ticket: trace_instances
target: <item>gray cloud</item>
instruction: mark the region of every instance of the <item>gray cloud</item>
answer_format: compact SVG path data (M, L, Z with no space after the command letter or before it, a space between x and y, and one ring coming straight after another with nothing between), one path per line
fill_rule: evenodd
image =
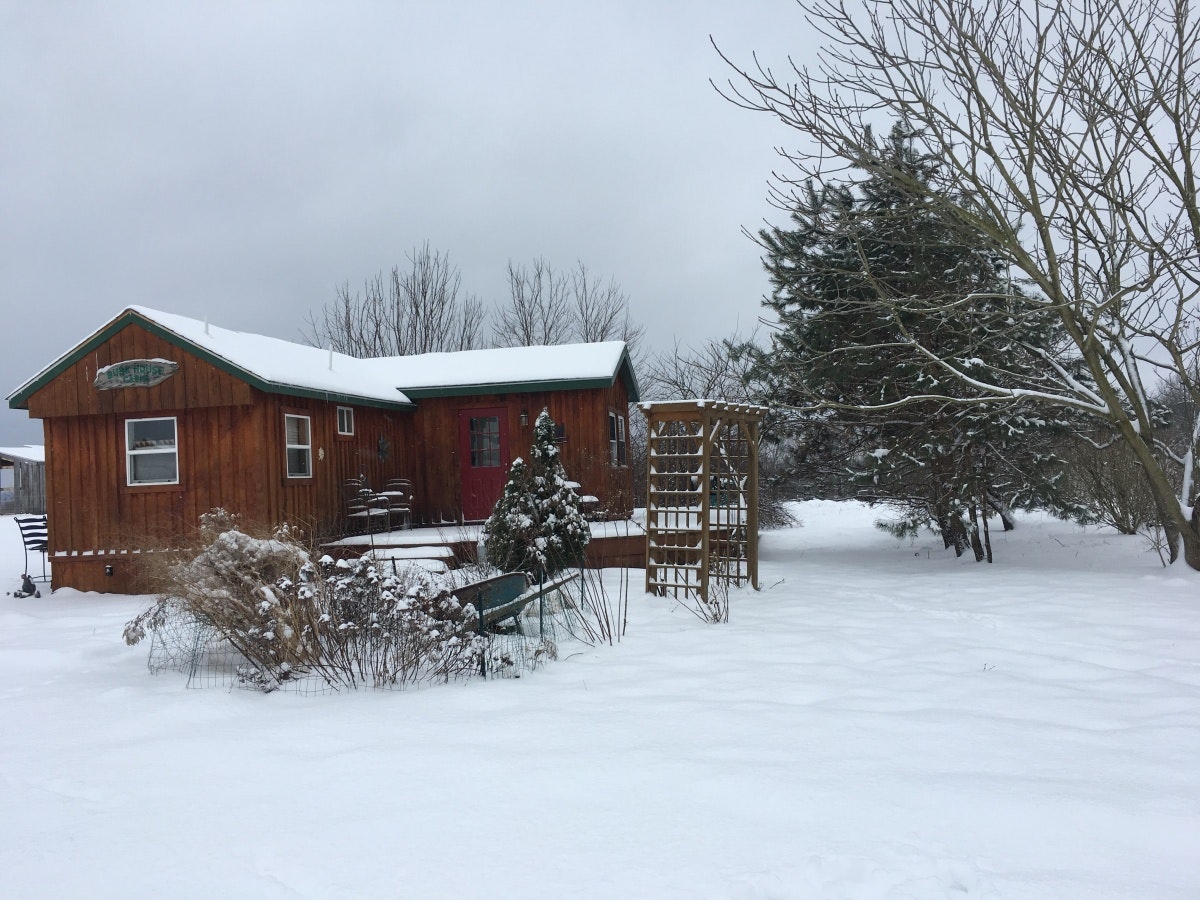
M788 0L587 3L462 0L455 2L332 3L0 3L0 285L4 306L0 384L6 394L131 302L210 320L225 327L297 339L308 314L330 300L338 283L358 284L427 240L461 267L465 288L488 301L503 300L505 264L543 256L562 269L580 261L624 286L653 348L696 342L753 326L766 285L756 249L740 230L782 217L765 202L766 182L787 132L718 98L707 80L726 76L707 36L743 59L755 48L778 62L812 42ZM41 427L19 411L0 412L0 443L38 441Z

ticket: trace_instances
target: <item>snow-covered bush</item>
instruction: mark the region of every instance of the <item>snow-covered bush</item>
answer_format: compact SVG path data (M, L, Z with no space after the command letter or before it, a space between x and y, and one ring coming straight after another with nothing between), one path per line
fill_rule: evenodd
M578 496L563 467L555 440L555 425L547 410L543 410L535 423L533 444L528 464L520 457L512 463L508 479L502 494L485 526L487 562L504 571L526 571L537 581L566 568L582 565L590 537L590 529L580 509Z
M477 670L484 643L474 632L475 610L461 605L447 586L426 573L382 574L371 560L337 561L325 556L317 560L285 528L261 539L235 529L229 519L215 515L201 525L202 548L173 565L156 603L126 626L125 641L134 645L152 633L190 627L218 633L241 656L239 679L269 691L300 676L315 676L331 687L394 686L451 679Z

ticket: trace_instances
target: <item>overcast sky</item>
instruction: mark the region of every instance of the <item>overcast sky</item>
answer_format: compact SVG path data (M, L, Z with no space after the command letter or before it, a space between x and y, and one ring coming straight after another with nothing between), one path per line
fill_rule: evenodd
M130 304L200 317L220 326L299 340L308 315L330 301L340 283L356 286L427 241L460 268L464 288L490 304L505 299L505 264L542 258L565 270L579 261L623 287L653 349L694 343L754 328L767 287L756 246L741 233L785 218L765 201L777 145L795 142L780 125L722 101L707 81L727 77L708 36L737 59L756 51L778 64L791 52L802 62L814 41L791 0L601 0L389 2L68 3L0 0L0 291L3 301L0 383L4 396ZM0 414L0 446L41 440L40 423L5 407Z

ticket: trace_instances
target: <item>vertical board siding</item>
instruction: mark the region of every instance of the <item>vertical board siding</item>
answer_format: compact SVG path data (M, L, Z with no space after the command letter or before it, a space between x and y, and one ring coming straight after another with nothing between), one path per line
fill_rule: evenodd
M286 521L318 536L330 536L343 528L343 482L363 474L374 489L381 490L390 477L407 477L412 468L410 453L411 443L405 436L411 429L412 411L386 410L321 400L269 395L254 391L257 407L265 411L264 442L261 450L266 472L264 488L267 496L266 508L277 512L276 521ZM307 480L287 478L285 446L284 417L290 414L308 416L311 424L313 476ZM355 434L349 437L337 435L337 408L348 405L354 410ZM380 437L387 442L387 459L380 457Z
M251 387L230 374L131 323L30 396L28 405L30 416L37 418L99 414L117 414L223 405L244 405L250 402ZM149 388L128 388L100 391L93 387L96 370L127 359L164 358L180 364L180 370L160 384Z
M507 413L509 443L507 464L515 457L528 457L536 418L545 407L557 424L564 426L567 440L559 445L561 458L569 478L581 485L580 492L598 497L602 507L617 515L628 515L632 509L632 472L628 466L614 467L609 464L608 417L609 409L628 415L627 393L619 380L612 388L569 391L518 393L422 399L415 413L408 456L412 461L416 494L413 516L423 524L438 524L459 521L461 514L460 465L457 432L459 411L473 408L504 407ZM521 427L520 416L523 409L528 415L528 424Z

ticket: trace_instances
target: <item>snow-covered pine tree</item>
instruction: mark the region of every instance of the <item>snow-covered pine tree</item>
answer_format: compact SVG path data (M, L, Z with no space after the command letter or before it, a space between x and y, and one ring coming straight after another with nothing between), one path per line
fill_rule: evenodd
M1061 341L1054 317L1011 282L1006 261L986 235L936 214L925 194L941 184L940 160L925 150L921 134L900 122L859 167L864 175L852 183L807 184L796 201L791 227L759 232L774 290L766 304L780 317L770 352L760 356L760 376L775 387L772 403L804 411L822 428L838 432L832 464L855 482L855 496L889 505L900 514L893 527L902 533L929 524L960 554L970 546L978 559L992 558L985 531L988 512L999 513L1007 528L1010 505L1039 505L1070 513L1059 485L1060 463L1053 452L1053 439L1065 423L1017 395L1006 405L979 402L972 393L971 380L1036 391L1076 364L1055 356Z
M555 441L555 425L547 410L543 410L536 421L529 463L519 458L513 461L505 488L486 525L488 563L507 571L526 571L537 580L566 568L582 564L590 535L590 529L580 510L578 496L568 480Z
M537 502L542 526L539 552L544 561L544 575L582 564L590 537L590 529L580 509L579 498L563 467L555 437L555 424L545 408L535 422L534 441L531 451L531 465Z
M505 571L530 571L531 550L535 545L538 532L536 502L533 494L532 475L523 458L517 457L511 464L508 478L501 495L485 525L487 563Z

